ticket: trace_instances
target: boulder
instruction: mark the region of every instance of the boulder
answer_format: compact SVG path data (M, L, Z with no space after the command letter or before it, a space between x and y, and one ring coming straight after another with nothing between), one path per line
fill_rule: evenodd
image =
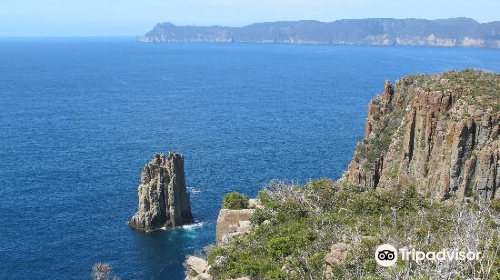
M186 260L184 264L185 264L186 272L186 276L185 280L212 280L213 278L209 273L210 267L205 259L199 257L193 256L189 256Z
M207 272L208 268L208 264L207 261L199 257L191 256L189 256L186 261L186 266L191 270L197 273L197 274L201 274Z
M346 243L336 243L331 246L330 251L325 257L325 262L330 265L337 264L335 265L341 264L343 263L348 253L351 248L351 245Z
M260 200L261 199L249 199L248 204L248 208L253 209L259 209L263 208L263 206Z
M346 243L340 242L342 243L337 243L332 245L330 251L325 257L326 268L324 273L326 278L328 278L332 277L332 266L335 265L339 265L343 264L347 256L347 255L351 249L351 245Z

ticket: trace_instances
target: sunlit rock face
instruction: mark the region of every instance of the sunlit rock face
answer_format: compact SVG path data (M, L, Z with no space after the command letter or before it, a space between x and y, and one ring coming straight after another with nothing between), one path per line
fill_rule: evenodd
M499 163L500 153L500 116L499 109L500 75L496 74L468 70L461 72L449 72L438 75L424 75L407 77L399 81L394 88L387 83L383 93L370 102L366 126L365 139L359 143L347 174L347 180L350 184L367 188L391 187L397 184L414 184L418 191L438 199L457 201L475 200L482 201L499 197L500 171Z
M167 157L162 153L157 153L151 162L145 165L142 171L141 178L141 183L138 188L138 196L139 200L138 211L129 222L129 225L139 230L150 231L164 227L175 227L190 223L193 221L190 202L190 197L186 190L184 163L184 158L182 154L172 152Z

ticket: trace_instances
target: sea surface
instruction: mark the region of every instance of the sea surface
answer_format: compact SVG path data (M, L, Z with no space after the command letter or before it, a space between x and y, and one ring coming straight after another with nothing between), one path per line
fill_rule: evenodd
M272 178L303 183L311 179L325 177L337 179L347 167L357 142L363 137L368 101L383 89L385 79L395 80L410 73L434 73L452 69L477 68L500 72L500 49L453 48L242 44L139 44L132 38L93 38L9 39L0 39L0 280L43 279L89 279L92 265L97 262L109 262L122 279L181 280L184 276L182 264L185 256L214 242L216 220L223 195L235 189L254 197ZM157 231L150 234L136 232L124 224L136 211L141 168L150 160L156 151L179 151L185 154L188 187L202 190L192 194L193 214L198 223L192 227Z

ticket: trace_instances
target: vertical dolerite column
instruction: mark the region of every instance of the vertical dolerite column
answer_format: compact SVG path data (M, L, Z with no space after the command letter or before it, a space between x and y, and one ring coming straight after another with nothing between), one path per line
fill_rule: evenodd
M500 86L500 75L470 70L459 72L448 71L444 74L412 76L401 79L394 88L387 81L383 93L370 102L364 140L359 143L345 179L349 184L366 188L392 187L398 185L414 185L419 192L429 195L439 200L449 200L453 202L483 201L500 198L500 113L497 90Z
M171 152L167 159L163 153L157 153L154 157L152 161L143 168L141 176L141 183L138 188L138 195L139 201L137 213L131 219L128 224L138 230L149 231L164 227L174 227L184 225L192 222L192 217L189 194L186 190L184 163L184 158L182 154Z

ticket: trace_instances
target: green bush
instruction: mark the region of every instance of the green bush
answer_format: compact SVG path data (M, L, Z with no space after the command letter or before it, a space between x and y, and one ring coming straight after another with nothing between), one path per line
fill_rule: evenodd
M268 280L286 280L287 278L285 272L280 269L276 269L274 270L268 271L265 275L265 279Z
M500 199L495 199L491 200L490 204L492 209L500 213Z
M236 192L231 192L224 197L223 204L223 208L226 209L237 210L244 209L248 208L249 203L249 199L246 195Z
M473 190L469 188L468 187L465 191L465 197L473 197Z
M287 236L283 237L278 237L270 240L267 248L271 255L276 258L290 255L293 251L293 247L294 247L296 241L290 236Z
M277 213L276 218L280 221L286 221L292 219L298 219L303 218L307 216L308 212L305 206L306 205L301 204L301 202L295 199L291 199L279 205L281 207L277 209Z
M264 209L257 209L251 217L251 219L250 219L252 224L258 225L262 224L265 220L270 220L273 216L267 211L262 210Z

